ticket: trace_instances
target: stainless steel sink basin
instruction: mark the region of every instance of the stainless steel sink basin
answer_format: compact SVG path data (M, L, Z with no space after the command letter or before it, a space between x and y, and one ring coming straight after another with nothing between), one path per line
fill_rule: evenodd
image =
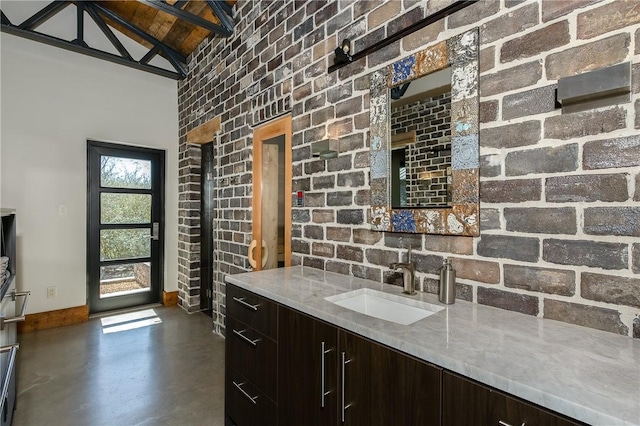
M354 311L373 317L404 325L408 325L434 314L444 309L443 307L397 295L382 292L366 288L363 288L332 296L325 298L325 300Z

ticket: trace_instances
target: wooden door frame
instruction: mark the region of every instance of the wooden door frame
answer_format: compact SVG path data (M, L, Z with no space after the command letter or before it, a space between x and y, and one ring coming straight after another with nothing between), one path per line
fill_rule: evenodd
M262 150L263 142L279 136L284 136L285 142L285 186L284 190L285 196L284 238L285 266L291 266L291 221L292 203L291 199L292 189L292 119L290 113L263 125L255 129L253 135L253 173L252 202L253 218L252 239L258 242L254 250L254 259L256 259L256 266L253 270L258 271L262 269L262 219L261 215L262 161Z

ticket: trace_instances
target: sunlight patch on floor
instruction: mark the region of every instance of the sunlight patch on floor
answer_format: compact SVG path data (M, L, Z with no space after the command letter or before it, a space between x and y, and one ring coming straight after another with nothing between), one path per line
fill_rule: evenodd
M153 309L148 309L139 311L132 312L101 318L101 321L103 329L103 334L107 334L135 329L162 323L162 321Z

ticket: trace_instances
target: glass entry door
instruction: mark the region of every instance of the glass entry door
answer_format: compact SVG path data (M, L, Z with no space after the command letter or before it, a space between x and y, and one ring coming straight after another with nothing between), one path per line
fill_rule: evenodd
M88 146L88 221L87 246L88 260L87 265L89 310L94 313L159 302L161 298L162 282L162 254L164 250L163 220L164 202L164 151L89 141Z

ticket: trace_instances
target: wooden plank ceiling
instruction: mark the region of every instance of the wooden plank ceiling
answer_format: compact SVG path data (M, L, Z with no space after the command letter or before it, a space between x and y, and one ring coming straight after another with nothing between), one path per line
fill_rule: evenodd
M200 43L210 35L211 31L180 19L175 16L134 0L109 0L97 2L161 42L179 52L186 57L193 52ZM220 22L206 2L201 0L191 0L185 2L179 7L183 10L220 26ZM106 17L107 23L111 26L149 49L153 48L152 44L113 20ZM179 2L176 0L169 0L165 3L173 5ZM228 4L232 6L237 0L227 0Z

